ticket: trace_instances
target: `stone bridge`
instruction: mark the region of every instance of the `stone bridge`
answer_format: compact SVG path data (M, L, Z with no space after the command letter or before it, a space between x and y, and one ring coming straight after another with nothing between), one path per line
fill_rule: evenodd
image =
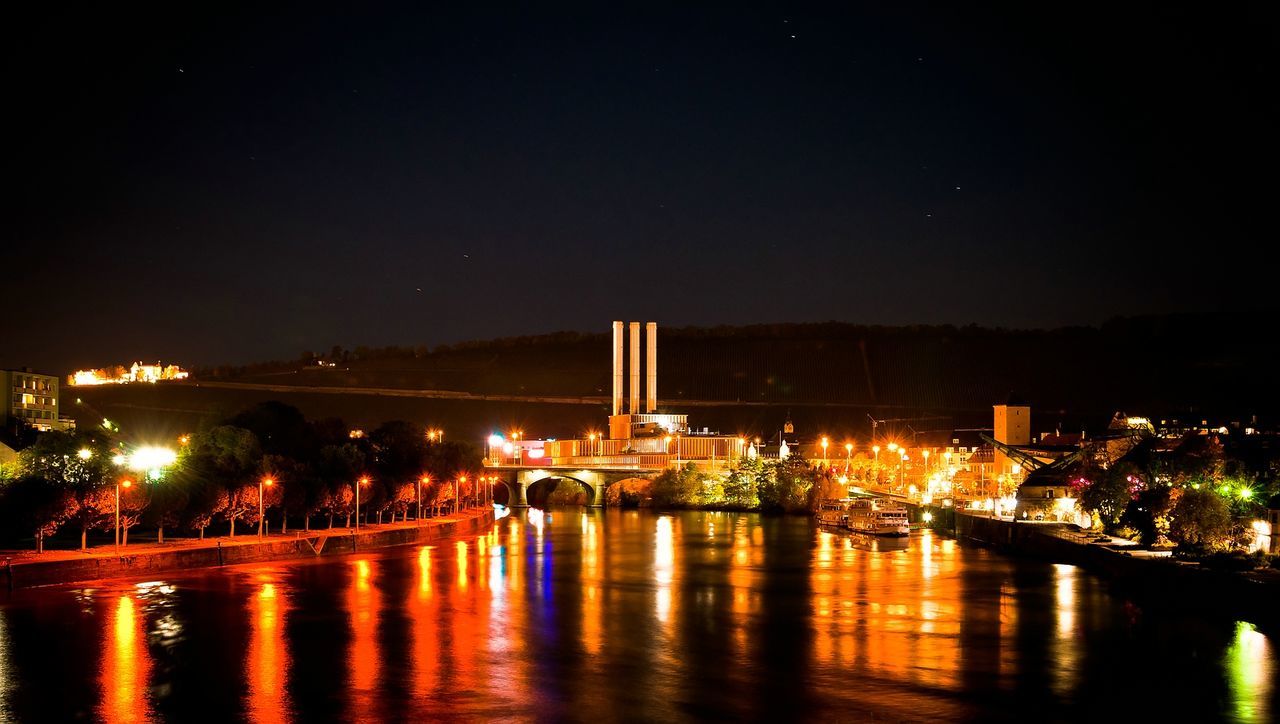
M528 489L542 481L565 480L578 483L588 491L589 506L600 507L604 505L606 488L611 484L629 479L651 480L663 471L665 467L643 468L631 465L615 467L605 466L584 467L580 466L557 466L551 465L540 467L525 465L487 465L486 474L496 476L502 484L506 486L510 494L508 498L512 507L528 507Z

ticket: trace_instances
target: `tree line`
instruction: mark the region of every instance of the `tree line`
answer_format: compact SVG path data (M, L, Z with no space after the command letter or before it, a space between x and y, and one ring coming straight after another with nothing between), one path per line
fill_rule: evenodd
M162 543L165 530L177 530L202 538L211 526L235 535L236 528L258 524L260 507L286 533L291 522L308 531L314 523L351 525L358 484L360 515L365 522L404 519L412 512L432 516L458 503L472 503L480 498L474 473L481 465L480 451L464 441L430 442L422 425L404 421L388 421L365 436L352 437L341 419L307 421L295 407L269 401L172 443L178 453L174 464L158 471L131 471L118 463L130 450L116 435L103 429L43 433L19 453L17 462L0 471L0 524L11 543L30 538L38 551L52 535L77 536L83 550L92 531L115 529L117 511L125 544L130 530L138 526L154 527Z

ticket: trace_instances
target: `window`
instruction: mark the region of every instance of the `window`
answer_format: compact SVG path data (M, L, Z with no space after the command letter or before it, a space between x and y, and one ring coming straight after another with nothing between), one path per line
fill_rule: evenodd
M1055 492L1051 487L1050 489L1046 489L1045 494L1045 499L1053 499L1055 496Z

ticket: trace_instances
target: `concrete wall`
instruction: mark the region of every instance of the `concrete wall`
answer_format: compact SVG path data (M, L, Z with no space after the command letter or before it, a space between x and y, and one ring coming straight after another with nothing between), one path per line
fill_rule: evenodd
M43 561L29 560L7 564L0 562L0 582L12 588L37 586L122 577L141 577L187 569L247 563L347 554L368 549L425 543L445 537L470 534L484 529L493 522L493 512L486 511L460 520L378 530L362 530L357 535L346 529L300 534L296 539L144 552L114 556L101 556Z
M1026 556L1054 562L1078 565L1108 580L1116 593L1159 605L1166 605L1244 618L1256 623L1280 625L1280 583L1260 579L1241 573L1211 569L1170 559L1137 558L1102 546L1077 543L1052 535L1051 530L1059 524L1018 523L1004 520L956 513L955 534L957 538L991 546L1005 553Z

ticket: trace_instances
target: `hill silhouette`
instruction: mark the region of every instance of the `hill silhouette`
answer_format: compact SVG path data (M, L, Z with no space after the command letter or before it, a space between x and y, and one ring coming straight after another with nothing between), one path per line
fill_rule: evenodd
M1021 330L944 326L883 327L835 323L659 328L659 397L664 406L678 407L681 400L808 405L815 404L946 412L983 412L1015 390L1041 410L1071 410L1074 414L1098 415L1120 410L1164 415L1192 411L1220 415L1270 414L1277 408L1277 322L1272 315L1252 313L1226 317L1194 314L1117 318L1097 327ZM497 339L434 347L336 348L323 355L304 353L301 360L199 370L202 379L307 386L453 390L478 394L608 397L610 390L610 346L608 333L564 333Z

